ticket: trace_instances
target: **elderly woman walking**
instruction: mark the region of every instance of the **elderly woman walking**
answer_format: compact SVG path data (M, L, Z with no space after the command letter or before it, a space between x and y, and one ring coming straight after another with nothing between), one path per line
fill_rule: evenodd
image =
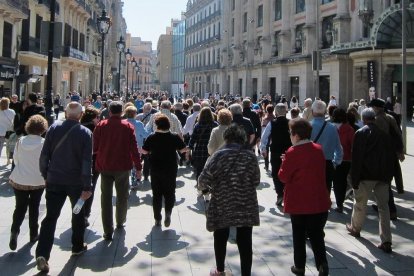
M221 109L218 113L217 117L218 119L219 126L214 128L213 129L210 136L207 147L208 149L208 153L210 156L215 152L221 148L225 143L223 135L225 130L229 127L232 121L232 116L231 112L227 109Z
M282 164L278 174L279 178L285 186L284 193L284 212L290 214L292 227L294 254L294 264L291 268L292 273L299 275L305 275L306 253L306 235L309 237L319 275L329 275L329 270L326 255L324 236L324 229L328 216L328 211L331 205L329 194L326 188L325 169L325 159L322 148L319 144L314 143L310 140L312 127L306 119L298 119L289 121L290 133L290 138L293 146L288 149L285 154L281 156L282 160Z
M0 101L0 155L1 155L3 147L4 141L5 143L6 135L7 131L11 131L12 129L13 123L16 115L14 110L9 108L10 100L7 98L3 97Z
M211 199L209 207L207 210L207 230L214 233L214 246L216 262L216 268L211 270L210 275L225 275L225 263L226 247L229 234L229 227L237 227L237 236L236 241L239 250L241 263L241 276L251 275L252 257L252 232L253 226L258 226L260 222L259 217L259 210L256 189L260 182L260 172L258 162L254 152L244 147L246 143L247 137L243 128L233 123L224 133L225 144L223 148L214 153L206 164L198 180L198 185L200 190L209 190L211 193Z
M39 207L41 199L45 186L45 182L40 172L39 165L39 159L43 144L45 139L40 136L46 132L48 125L46 120L40 115L33 115L28 121L25 126L25 130L28 135L20 138L16 145L14 156L15 167L10 176L10 183L14 189L16 203L13 215L13 220L11 228L11 234L9 246L11 250L15 250L17 246L17 239L20 231L20 227L24 219L28 206L29 208L29 216L30 242L36 242L38 239L38 227Z

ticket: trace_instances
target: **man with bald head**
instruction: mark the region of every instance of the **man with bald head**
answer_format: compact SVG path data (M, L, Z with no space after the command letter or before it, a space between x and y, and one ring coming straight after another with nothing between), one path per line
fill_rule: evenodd
M41 272L49 272L49 266L48 262L53 244L56 224L63 206L67 197L69 197L72 209L80 198L86 201L92 194L91 176L92 160L92 134L90 130L80 124L79 121L83 113L81 104L77 102L70 102L65 109L66 121L57 121L48 129L40 157L39 164L41 173L46 183L46 216L42 222L40 231L39 240L36 250L36 259L37 267ZM72 214L72 255L78 255L86 251L87 247L84 243L85 221L83 207L78 214Z

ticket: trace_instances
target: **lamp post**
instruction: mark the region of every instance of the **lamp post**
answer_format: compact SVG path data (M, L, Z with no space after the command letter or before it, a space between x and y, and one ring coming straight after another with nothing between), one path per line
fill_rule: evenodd
M129 47L125 53L126 63L126 70L127 68L126 75L126 91L128 96L129 90L129 86L128 82L129 74L128 69L129 71L129 65L130 59L132 55L132 52L131 54Z
M104 60L104 55L105 37L107 33L108 33L111 26L111 20L107 15L105 10L102 10L102 12L101 16L97 18L97 27L99 34L101 34L102 45L101 46L101 62L100 83L100 88L99 86L100 91L100 95L102 96L103 90L103 78L104 72L103 74Z
M56 0L52 0L50 3L50 17L49 32L48 53L48 62L47 81L45 97L45 107L46 117L49 123L49 125L53 123L52 106L52 98L53 82L52 84L53 76L53 65L54 45L54 41L55 19L55 14Z
M137 64L137 66L135 66L135 69L134 67L136 74L137 88L138 92L139 90L139 76L140 68Z
M135 61L135 57L133 57L131 63L133 72L132 75L131 86L132 86L131 90L133 90L130 92L134 93L134 73L135 67L137 64L136 59Z
M122 36L120 36L120 40L116 42L116 47L119 53L119 58L118 75L118 92L121 97L121 64L122 56L121 56L124 51L125 47L125 42Z

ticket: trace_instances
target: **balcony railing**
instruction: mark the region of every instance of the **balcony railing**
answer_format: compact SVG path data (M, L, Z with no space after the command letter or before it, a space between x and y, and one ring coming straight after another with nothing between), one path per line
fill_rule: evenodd
M42 53L41 50L41 40L38 38L29 37L29 39L27 40L22 40L21 51L26 51L41 54L48 54L46 53Z
M50 6L51 0L38 0L38 4L44 5L49 8L50 8ZM56 9L56 14L59 14L60 12L60 6L58 2L56 2L55 11Z
M89 55L83 52L69 46L64 46L63 57L68 57L77 59L82 61L89 62L90 62L90 58Z
M2 0L1 2L6 3L12 7L17 9L21 11L26 15L29 15L30 13L28 2L30 1L26 0Z

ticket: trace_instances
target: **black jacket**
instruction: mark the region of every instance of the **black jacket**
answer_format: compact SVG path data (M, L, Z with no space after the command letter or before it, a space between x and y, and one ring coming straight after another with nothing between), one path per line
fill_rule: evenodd
M271 121L271 136L270 134L271 144L270 146L272 166L273 168L277 163L280 168L281 159L280 158L281 154L284 154L288 148L292 145L291 143L289 131L289 120L284 116L278 116L275 120Z
M28 106L24 111L19 124L15 129L17 135L23 134L25 135L27 134L25 131L25 125L31 116L36 115L40 115L44 117L46 116L45 112L45 108L43 106L35 104Z
M261 136L261 124L260 119L257 113L253 111L249 108L244 108L243 111L243 117L250 119L255 131L256 138L260 138Z
M180 110L175 110L175 114L179 120L182 126L183 128L185 124L187 119L188 115L184 113Z
M395 152L389 135L380 129L375 124L371 123L358 130L355 134L352 151L352 163L351 167L352 185L355 189L359 187L360 181L365 180L374 180L391 183L394 173L394 158Z

